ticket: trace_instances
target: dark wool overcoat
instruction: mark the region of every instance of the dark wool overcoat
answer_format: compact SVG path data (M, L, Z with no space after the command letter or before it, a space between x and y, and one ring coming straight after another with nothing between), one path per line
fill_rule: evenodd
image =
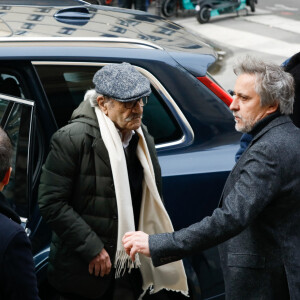
M248 147L240 158L230 174L224 188L219 208L215 209L212 216L204 218L201 222L171 234L162 234L150 236L149 242L153 264L157 266L176 260L218 244L225 283L226 299L233 300L247 299L256 300L280 300L289 299L296 300L300 299L300 152L300 131L287 116L280 116L273 119L256 134Z
M89 274L88 269L89 263L104 247L110 256L112 263L114 262L117 241L118 221L118 214L114 184L108 152L101 137L97 118L94 111L89 102L85 100L73 113L70 124L64 127L54 134L51 143L51 149L44 166L40 181L39 194L39 206L43 217L53 230L48 269L49 282L60 292L69 293L91 298L99 298L106 290L112 277L112 273L103 277L98 277ZM153 139L147 132L144 126L142 127L154 168L158 190L161 194L161 172L157 158Z
M10 207L6 201L2 193L0 191L0 300L18 300L22 299L27 300L39 300L38 293L36 276L34 268L34 264L32 255L30 242L23 228L20 224L21 222L19 217Z

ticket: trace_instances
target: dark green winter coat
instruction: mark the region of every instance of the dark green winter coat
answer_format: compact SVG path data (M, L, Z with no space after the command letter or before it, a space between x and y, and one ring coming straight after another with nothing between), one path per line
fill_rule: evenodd
M94 110L86 100L75 110L69 124L56 132L52 138L50 152L44 165L39 188L39 204L42 216L51 227L53 231L48 270L49 280L54 287L62 292L77 294L92 298L100 297L105 291L112 276L107 274L103 278L88 274L88 266L91 260L105 247L113 264L116 248L118 224L118 216L116 199L111 167L107 150L101 137L98 122ZM156 177L156 184L161 195L161 173L155 150L153 138L147 132L143 125L143 130L151 157Z

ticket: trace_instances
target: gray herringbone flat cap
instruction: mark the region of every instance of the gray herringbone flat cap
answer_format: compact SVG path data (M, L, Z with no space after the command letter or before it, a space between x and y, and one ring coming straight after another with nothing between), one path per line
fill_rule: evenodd
M139 99L146 96L149 96L151 92L150 81L138 71L129 63L123 63L121 64L109 64L105 66L95 73L93 80L95 87L96 92L103 95L108 96L118 101L123 102L127 102Z

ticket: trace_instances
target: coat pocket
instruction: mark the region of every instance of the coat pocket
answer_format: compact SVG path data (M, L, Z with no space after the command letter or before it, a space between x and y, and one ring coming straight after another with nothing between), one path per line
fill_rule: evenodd
M266 257L255 254L245 254L233 253L229 253L228 256L228 267L233 267L250 268L261 269L265 268L265 258Z

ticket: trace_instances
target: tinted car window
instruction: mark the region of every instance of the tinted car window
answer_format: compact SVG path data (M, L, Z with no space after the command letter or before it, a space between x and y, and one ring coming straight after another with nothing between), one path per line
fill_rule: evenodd
M8 135L11 141L13 148L12 163L11 161L12 170L12 174L8 185L3 192L10 203L20 216L28 217L27 192L27 176L28 172L27 168L28 156L28 150L31 119L32 115L30 106L25 105L4 99L0 96L0 101L1 113L5 110L1 118L1 125Z
M160 144L174 141L180 139L182 135L181 131L173 116L170 112L166 106L164 101L159 101L160 98L157 91L152 88L152 93L149 97L148 104L144 107L143 122L148 128L149 131L154 138L156 144Z
M7 72L0 71L0 93L18 97L23 98L24 98L23 92L20 85L18 80L16 76Z
M64 126L70 118L73 111L83 100L86 90L91 89L94 87L92 79L99 66L74 66L50 65L35 65L36 69L40 78L54 114L58 127ZM144 112L143 123L147 126L149 131L154 138L156 144L171 142L179 139L183 136L181 130L175 119L156 90L152 86L152 93L149 98L148 103L144 108Z
M0 101L0 118L1 126L3 126L2 123L3 116L4 116L7 110L9 102L2 99Z

